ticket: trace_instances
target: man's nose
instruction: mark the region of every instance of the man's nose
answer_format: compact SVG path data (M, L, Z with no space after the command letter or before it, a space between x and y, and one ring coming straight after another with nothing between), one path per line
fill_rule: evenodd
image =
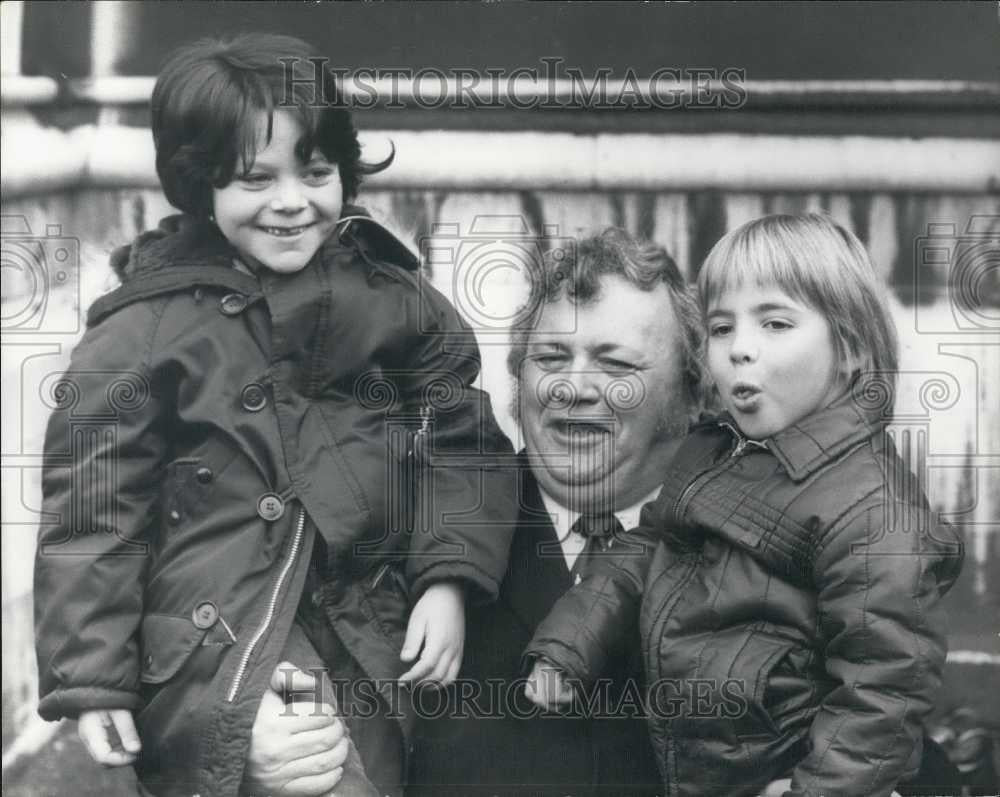
M600 374L594 371L581 370L570 374L570 380L573 390L573 404L578 405L590 406L600 402L603 396L603 381Z
M270 209L276 212L293 213L303 210L307 203L304 196L298 185L293 181L285 181L279 185L276 194L270 199Z

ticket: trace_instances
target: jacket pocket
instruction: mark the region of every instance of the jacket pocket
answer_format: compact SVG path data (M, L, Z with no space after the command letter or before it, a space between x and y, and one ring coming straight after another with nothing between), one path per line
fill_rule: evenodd
M148 614L143 618L140 631L142 655L140 680L144 683L153 684L163 683L175 675L205 638L208 630L196 627L190 618L159 614Z
M736 734L742 738L769 737L780 736L782 731L769 709L768 687L776 670L786 661L791 653L799 647L799 643L790 638L753 631L750 635L734 661L731 674L741 684L745 703L745 710L736 722Z
M410 608L407 587L400 563L393 561L380 563L362 582L362 610L367 616L368 621L383 635L401 644L404 636Z
M189 455L175 459L166 466L165 478L163 489L165 519L168 525L175 525L199 513L210 496L223 473L235 458L237 451L232 446L216 441L210 441Z
M206 649L206 656L216 657L221 649L229 647L236 641L224 619L220 616L214 603L204 601L197 604L189 617L152 613L145 615L141 623L140 636L142 658L141 662L140 681L145 684L161 684L175 677L200 647Z

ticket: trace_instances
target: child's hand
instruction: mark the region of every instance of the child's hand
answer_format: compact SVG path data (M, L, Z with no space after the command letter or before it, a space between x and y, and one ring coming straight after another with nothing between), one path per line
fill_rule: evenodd
M399 678L401 682L417 683L425 679L437 682L441 687L449 684L457 677L462 661L465 633L464 589L458 582L440 582L429 587L415 605L410 616L405 639L400 658L405 662L413 662L419 651L420 657L412 667Z
M83 711L78 718L78 734L94 761L108 767L123 766L133 763L141 749L141 745L131 711L126 709L100 710Z
M569 705L573 698L573 690L566 682L564 673L556 666L544 660L538 660L534 664L525 686L525 695L533 702L540 707L547 710L554 710Z

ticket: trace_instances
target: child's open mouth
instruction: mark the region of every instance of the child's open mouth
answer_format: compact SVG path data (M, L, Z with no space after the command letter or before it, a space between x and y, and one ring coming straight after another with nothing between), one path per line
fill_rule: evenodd
M736 408L743 410L751 408L755 403L761 391L758 387L743 383L739 383L733 387L731 392Z
M279 237L293 237L300 234L313 225L312 223L293 227L275 227L261 226L259 229L271 235Z

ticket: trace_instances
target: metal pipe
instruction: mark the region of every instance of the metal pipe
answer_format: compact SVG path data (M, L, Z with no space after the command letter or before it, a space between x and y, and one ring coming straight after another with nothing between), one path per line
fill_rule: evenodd
M579 80L539 78L521 75L514 79L493 80L475 73L459 79L443 71L411 77L382 77L364 74L347 75L341 86L346 100L353 107L381 107L391 102L403 107L467 108L479 101L483 107L515 109L546 105L582 109L602 107L617 98L633 97L648 100L648 107L707 108L720 96L732 100L735 85L745 93L747 103L756 106L788 107L817 106L837 107L863 105L883 107L902 104L937 105L983 105L1000 108L1000 82L951 80L731 80L725 83L719 80L647 79L628 80L585 76ZM70 92L78 101L102 104L143 104L149 102L155 77L105 76L71 81Z
M367 157L375 160L387 151L390 138L397 149L396 161L389 170L369 180L376 187L470 190L623 190L668 191L700 189L735 191L918 191L958 193L992 193L1000 190L1000 142L984 139L781 136L726 134L687 135L609 134L578 136L563 133L440 131L373 131L361 134ZM66 133L42 128L17 136L9 123L4 140L3 192L7 196L74 187L157 187L153 143L148 129L119 126L85 126ZM41 147L37 136L43 134L52 142Z

